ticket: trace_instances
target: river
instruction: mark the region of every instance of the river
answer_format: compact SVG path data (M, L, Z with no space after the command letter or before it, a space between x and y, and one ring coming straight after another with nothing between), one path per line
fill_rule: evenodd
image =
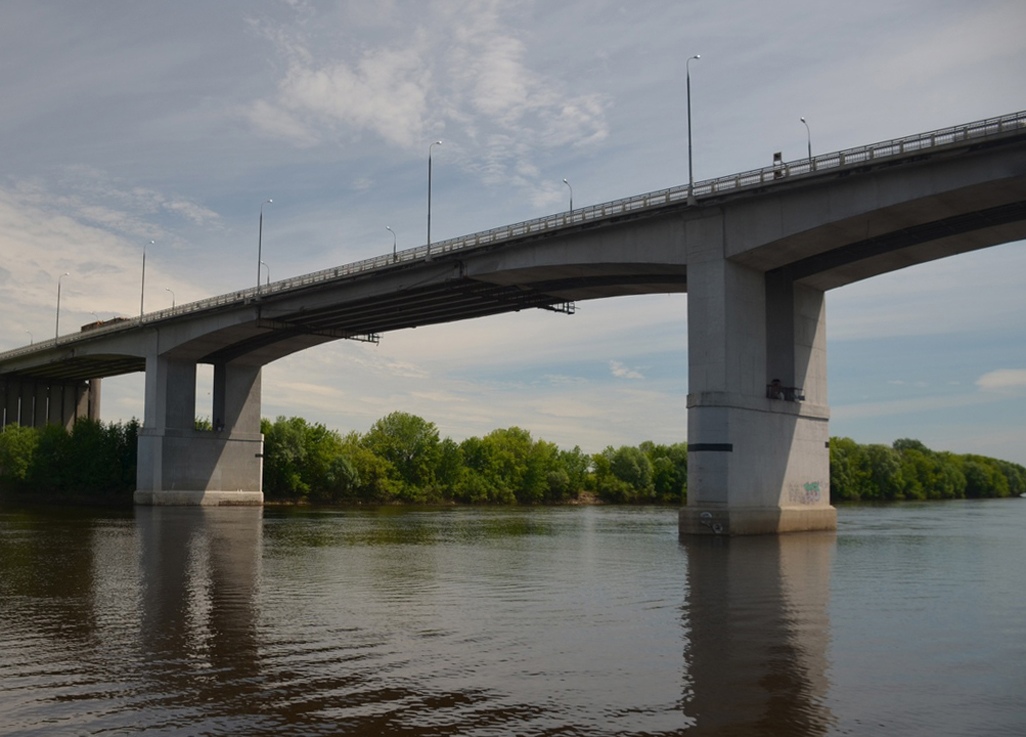
M0 735L33 735L438 735L717 735L833 735L1026 735L1026 499L840 508L838 532L678 542L676 509L619 507L388 509L365 510L142 508L120 512L0 507Z

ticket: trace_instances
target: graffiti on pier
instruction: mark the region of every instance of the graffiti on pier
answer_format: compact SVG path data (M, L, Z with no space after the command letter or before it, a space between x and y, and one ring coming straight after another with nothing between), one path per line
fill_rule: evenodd
M814 481L801 484L792 484L788 490L788 501L792 504L812 505L821 502L821 495L820 482Z

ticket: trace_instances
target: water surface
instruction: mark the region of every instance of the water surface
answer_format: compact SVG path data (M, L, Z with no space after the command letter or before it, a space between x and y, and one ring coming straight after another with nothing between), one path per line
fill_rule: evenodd
M0 735L747 735L1022 735L1026 729L1026 624L1024 620L1026 499L839 509L839 531L772 538L678 540L675 508L640 508L299 510L139 508L125 513L0 508Z

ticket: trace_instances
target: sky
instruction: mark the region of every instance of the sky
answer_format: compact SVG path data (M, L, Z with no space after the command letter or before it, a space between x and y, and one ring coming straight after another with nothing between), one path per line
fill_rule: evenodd
M278 280L387 253L410 248L426 241L427 159L432 141L432 242L569 209L570 193L577 208L688 182L685 64L690 61L694 177L703 180L769 165L778 150L787 161L871 143L1026 110L1026 4L1019 0L866 0L856 3L827 0L240 0L156 2L5 0L0 15L0 352L54 336L59 275L61 334L93 320L154 310L254 286L261 207L263 276ZM651 295L579 302L574 316L539 310L385 334L377 345L342 340L271 363L263 372L263 416L301 416L342 432L364 431L394 410L420 415L456 441L514 425L565 448L597 452L608 446L686 441L687 295ZM914 437L936 450L990 455L1026 464L1026 241L924 264L831 291L826 297L831 434L873 444ZM144 416L142 376L104 379L102 419L112 421ZM209 417L209 369L200 368L197 414Z

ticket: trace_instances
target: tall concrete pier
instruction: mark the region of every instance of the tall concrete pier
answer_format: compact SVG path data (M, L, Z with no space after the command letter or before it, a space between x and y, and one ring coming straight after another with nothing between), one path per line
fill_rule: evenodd
M836 528L836 511L829 504L829 443L827 395L825 301L823 291L726 260L722 253L723 233L714 220L706 219L695 224L704 231L687 240L697 245L689 251L688 345L689 353L688 395L689 485L687 506L680 511L681 534L753 534Z

